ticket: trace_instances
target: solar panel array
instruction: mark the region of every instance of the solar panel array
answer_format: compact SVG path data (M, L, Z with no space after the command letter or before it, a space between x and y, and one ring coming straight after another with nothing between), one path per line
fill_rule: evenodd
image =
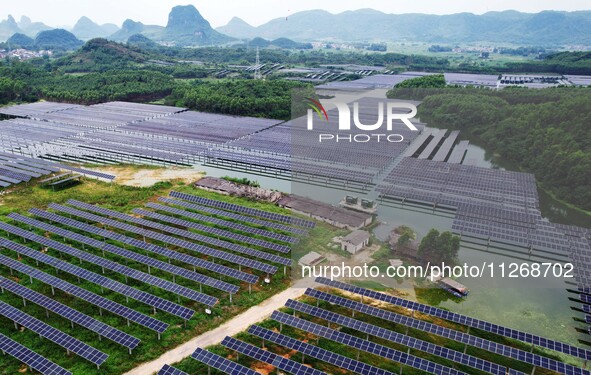
M108 269L126 276L148 284L204 304L211 307L217 303L217 299L174 283L131 268L92 254L74 248L63 244L62 243L7 224L0 223L0 228L6 231L56 250L60 252L101 267L103 270ZM165 299L155 298L158 304L163 306L166 310L178 316L188 319L194 314L194 311L183 307L170 305ZM47 224L23 217L21 220L30 225L34 225L38 223L40 227L51 228ZM84 236L73 233L70 235L75 238L79 242L86 241ZM58 230L54 226L50 229ZM99 240L95 242L102 244Z
M0 288L7 290L55 313L81 326L97 333L101 336L109 339L130 349L134 348L139 344L140 340L78 311L73 309L50 298L23 286L15 282L0 276Z
M460 363L464 364L483 371L499 375L506 375L506 368L484 360L449 349L418 339L401 334L373 325L327 311L316 307L292 300L288 300L285 306L293 309L328 321L346 327L399 344Z
M146 315L120 304L103 297L43 272L13 259L0 254L0 264L27 275L32 279L37 279L52 287L52 291L56 288L64 292L81 299L100 308L139 324L145 327L160 333L164 332L167 328L168 324ZM7 245L4 241L0 246Z
M233 294L239 290L239 287L207 276L202 275L196 272L192 272L184 268L146 256L110 245L106 245L105 249L110 250L114 253L124 257L168 272L202 284L211 286L217 289ZM70 226L77 229L84 230L90 233L122 242L128 244L166 256L178 254L170 250L161 248L164 251L152 251L159 247L153 245L102 229L54 214L40 210L33 209L29 211L31 213L58 223ZM194 258L181 254L174 258L183 259L188 258L191 262ZM10 214L9 217L16 220L21 215ZM197 258L195 263L200 264Z
M22 345L0 333L0 349L4 353L6 353L15 358L44 375L72 375L72 373Z
M153 203L147 203L146 207L152 208L156 210L163 211L200 221L202 221L229 228L235 229L240 231L288 243L297 243L297 238L265 230L255 228L245 225L229 221L213 218L209 216L197 214L191 212ZM266 247L268 243L262 243L258 246ZM288 246L286 251L281 251L286 253L290 251ZM273 247L272 250L276 250Z
M322 284L372 298L378 300L417 311L443 319L475 328L542 347L587 360L591 358L591 351L576 347L572 345L534 335L488 322L466 316L416 302L358 287L338 281L324 278L317 278L316 281Z
M159 201L161 201L173 205L184 207L191 210L203 212L218 216L226 217L245 223L267 227L299 235L303 235L307 234L307 230L277 223L258 219L248 216L238 214L205 206L187 202L177 199L172 199L164 197L159 197Z
M175 191L171 191L170 194L171 197L185 200L229 211L241 213L263 219L294 225L305 228L314 228L315 224L313 221L306 220L290 216L283 215L247 207L238 205L196 196Z
M325 373L281 356L264 350L231 337L225 337L221 344L240 353L258 360L272 365L284 371L286 371L292 374L305 375L326 375Z
M371 365L337 354L313 345L299 341L284 335L266 329L259 326L254 325L249 328L248 333L277 344L297 351L315 358L345 369L360 374L393 375L393 373Z
M48 207L57 211L76 216L85 219L108 225L115 228L120 228L132 233L156 240L168 244L182 247L196 252L200 254L203 253L203 247L199 245L170 236L142 229L110 219L68 207L55 204L50 204ZM241 271L203 260L197 261L198 258L192 257L185 257L180 253L172 251L164 252L165 248L159 248L162 255L168 256L172 259L176 259L173 253L180 254L175 256L181 261L214 271L249 283L255 283L258 279L257 275L248 274ZM155 251L156 245L151 245L148 251Z
M186 319L190 319L194 315L194 311L151 294L131 287L72 264L55 258L22 245L0 238L0 245L17 253L31 258L78 277L92 282L100 286L114 291L137 300L146 304ZM2 224L3 229L7 227L7 224Z
M27 232L28 234L25 238L53 248L57 250L99 266L116 272L121 274L144 282L149 285L156 286L179 295L204 304L207 306L213 306L218 302L217 298L198 292L171 282L133 269L114 262L62 244L59 242ZM137 254L97 240L32 219L16 214L12 214L8 216L20 222L73 240L103 250L134 260L145 259ZM13 233L23 236L22 232L18 233Z
M158 371L157 375L188 375L188 374L167 364L166 364Z
M150 237L161 240L165 240L171 244L178 245L197 252L247 267L273 274L277 271L277 267L248 258L232 254L222 251L200 245L177 239L177 238L164 235L155 234L153 231ZM70 199L67 203L80 208L108 216L112 215L121 219L125 219L129 218L129 221L133 221L133 217L119 213L115 211L109 210ZM193 238L199 240L200 236L191 232L147 221L142 221L143 224L149 225L161 230L177 235L183 238ZM52 208L57 207L52 205Z
M196 360L211 367L219 370L226 374L239 375L259 375L259 373L255 371L231 361L227 359L215 354L200 348L197 348L191 357Z
M15 308L10 305L0 301L0 315L1 315L23 326L64 348L99 366L108 358L108 355L84 343L37 319Z
M355 301L316 290L308 289L305 294L311 297L353 310L391 322L450 339L464 344L469 345L494 353L498 354L537 366L549 369L558 369L562 372L567 372L583 374L582 370L567 364L535 354L458 331L433 324L424 321L377 308Z

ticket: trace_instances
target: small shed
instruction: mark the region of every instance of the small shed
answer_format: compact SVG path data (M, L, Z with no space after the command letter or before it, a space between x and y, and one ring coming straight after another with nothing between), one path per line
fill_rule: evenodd
M313 251L312 251L299 259L298 263L303 266L314 266L324 261L325 257L318 253Z
M355 230L348 235L342 239L341 245L341 249L350 252L351 254L355 254L369 244L370 234L369 232L362 230Z

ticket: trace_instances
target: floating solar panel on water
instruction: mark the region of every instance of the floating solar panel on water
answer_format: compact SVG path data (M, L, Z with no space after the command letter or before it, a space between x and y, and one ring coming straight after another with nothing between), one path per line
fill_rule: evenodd
M154 307L186 319L190 319L194 315L194 311L185 307L129 286L74 265L60 260L30 248L2 238L0 238L0 245L14 251L18 254L24 255L31 258L78 277L94 283L100 286L122 294Z
M168 324L138 312L120 304L105 298L55 277L13 259L0 254L0 263L10 268L18 271L27 275L31 278L31 283L33 278L37 279L51 286L52 291L56 288L105 310L108 311L160 333L164 332L167 328Z
M167 364L166 364L158 371L157 375L188 375L188 374L182 371Z
M200 253L204 253L204 247L197 244L182 240L175 237L169 236L155 232L141 229L127 224L68 207L51 203L48 207L65 213L108 225L113 227L118 228L149 238L169 244L182 247ZM192 259L184 258L179 260L201 267L224 274L249 283L255 283L258 279L256 275L249 274L220 265L213 267L207 266L214 263L203 260L199 264L195 264L194 257L186 256ZM180 259L184 254L172 251L170 251L169 257L176 259L173 253L177 254ZM149 251L158 246L150 245Z
M258 219L248 216L238 214L205 206L186 202L178 199L173 199L165 197L160 197L158 200L166 203L183 207L193 210L229 218L242 222L263 226L299 235L303 235L307 234L307 230L278 223Z
M535 354L458 331L440 326L410 317L374 307L358 302L312 289L308 289L305 293L306 295L344 307L391 322L450 339L527 363L562 373L583 374L589 375L591 372L551 359Z
M297 238L264 230L251 227L233 222L215 218L210 216L202 215L188 211L153 203L147 203L146 206L153 209L167 212L204 222L210 223L221 226L238 230L244 232L288 243L296 243L298 242ZM264 242L258 246L266 247ZM289 247L287 247L287 248L289 252Z
M233 243L228 241L202 235L187 231L184 237L201 242L220 247L224 249L231 250L258 258L285 265L290 265L291 261L287 258L272 254ZM200 226L199 224L193 225L193 223L188 221L182 220L169 216L157 214L158 213L137 209L133 209L133 213L175 225L201 230L201 228L194 228ZM140 225L169 232L175 234L181 235L178 229L143 219L130 218L124 220ZM207 231L217 236L218 235L233 239L239 239L241 236L231 232L222 231L215 228L208 227ZM277 246L281 245L271 244Z
M292 316L278 311L274 311L271 318L279 322L325 338L342 344L398 362L427 372L436 374L455 375L466 374L460 371L422 359L418 357L387 347L347 334L301 319Z
M10 280L0 276L0 288L7 290L55 313L81 326L97 333L101 336L111 340L130 349L134 348L139 344L140 340L91 317L60 303L50 298Z
M519 340L581 358L586 359L591 359L591 351L580 348L564 343L516 330L448 311L374 291L337 281L333 281L321 277L316 279L316 282L333 287L393 304L434 316L503 336Z
M143 282L148 284L204 304L207 306L213 306L218 302L217 298L201 293L185 287L117 263L74 248L63 244L59 242L13 226L4 225L0 222L0 228L6 231L72 256L99 266L103 269L108 269L126 276ZM31 226L50 231L59 232L59 235L71 237L75 240L82 243L91 242L93 246L100 246L101 249L107 245L102 242L88 238L79 234L67 231L45 223L16 214L14 215L19 221Z
M197 348L191 357L196 360L210 367L212 367L226 374L237 375L260 375L259 373L251 369L234 362L201 348Z
M245 355L276 367L281 370L286 371L292 374L305 375L327 375L324 372L317 370L281 356L262 349L231 337L225 337L221 344L224 346Z
M237 271L223 266L214 264L188 255L170 250L106 230L71 219L37 209L32 209L28 212L49 220L83 230L96 235L111 239L157 254L193 265L212 270L221 274L233 275ZM200 274L194 271L191 275L187 274L188 270L166 263L168 266L162 269L172 273L173 271L178 275L232 294L234 294L239 290L238 286L226 282ZM153 258L149 258L155 261L160 262ZM160 266L165 266L157 263Z
M289 299L285 306L293 309L328 321L334 323L377 337L444 358L452 360L492 374L502 375L506 375L506 368L502 366L450 349L402 334L350 318L306 304Z
M0 350L4 353L6 353L15 358L35 370L44 375L72 375L72 373L51 361L33 351L2 334L0 334Z
M10 305L0 301L0 314L20 325L25 327L64 348L99 366L108 358L108 355L88 345L53 327L15 308Z
M274 343L302 353L312 357L329 363L335 366L363 375L395 375L386 370L346 357L321 348L292 338L263 328L253 324L248 330L249 333Z
M171 197L182 199L230 211L244 213L256 217L279 222L295 225L306 228L314 228L315 224L314 222L294 217L272 213L265 211L251 208L228 203L209 199L173 191L169 193Z
M248 258L232 254L200 245L194 244L189 250L195 250L207 255L226 260L230 262L255 269L272 274L276 273L277 267L273 266ZM106 216L111 215L120 219L125 220L133 221L133 217L114 211L70 199L67 203L74 206L90 211L98 213ZM144 220L141 224L150 225L161 230L186 238L201 238L197 235L187 231ZM180 240L169 243L177 245L184 246L179 244L187 241ZM160 234L159 238L164 238L168 237L172 239L175 238ZM105 224L105 219L101 221ZM48 207L54 207L54 204Z

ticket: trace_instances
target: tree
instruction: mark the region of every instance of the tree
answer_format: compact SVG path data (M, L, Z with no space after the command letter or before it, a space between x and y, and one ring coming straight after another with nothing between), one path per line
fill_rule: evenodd
M426 262L439 263L445 262L450 263L454 261L457 257L460 245L460 241L459 237L452 234L451 232L447 231L441 233L435 229L431 229L425 237L421 241L418 252L418 256Z

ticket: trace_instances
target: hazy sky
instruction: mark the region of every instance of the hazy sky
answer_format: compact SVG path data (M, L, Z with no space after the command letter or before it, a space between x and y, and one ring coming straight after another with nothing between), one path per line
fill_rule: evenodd
M388 13L417 13L446 14L462 12L469 12L479 14L489 11L513 9L526 12L537 12L543 10L590 10L591 6L589 0L521 0L460 1L430 0L401 1L393 0L330 0L326 1L310 0L204 0L200 1L182 0L50 0L2 0L0 11L0 18L5 19L10 13L18 20L21 15L27 15L34 21L41 21L51 26L73 25L84 14L97 23L115 23L120 26L123 21L128 18L148 24L166 25L168 12L175 5L193 4L214 27L226 24L233 16L237 16L256 26L276 17L287 17L294 12L313 9L322 9L335 13L363 8L371 8Z

